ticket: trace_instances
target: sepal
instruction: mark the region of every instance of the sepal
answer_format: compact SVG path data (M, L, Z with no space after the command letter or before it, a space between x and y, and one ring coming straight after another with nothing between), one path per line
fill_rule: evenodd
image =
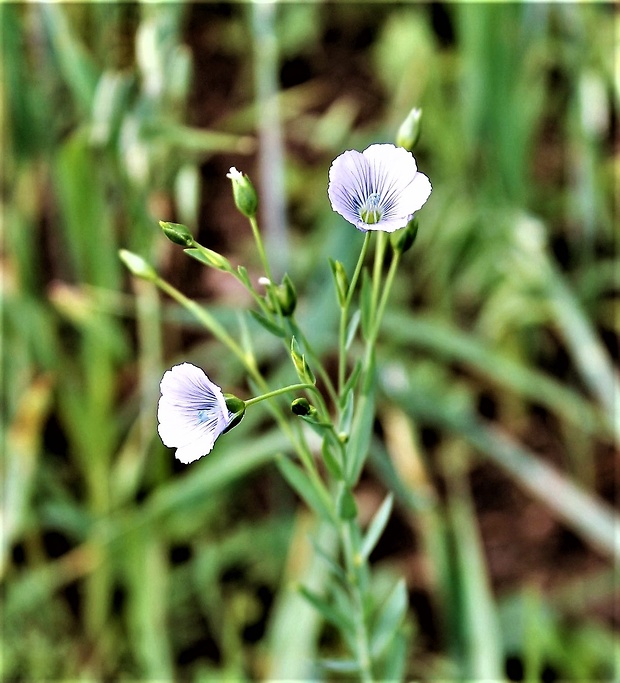
M231 394L224 394L225 403L228 410L233 416L228 426L222 433L225 433L231 430L239 424L244 417L246 405L243 400Z

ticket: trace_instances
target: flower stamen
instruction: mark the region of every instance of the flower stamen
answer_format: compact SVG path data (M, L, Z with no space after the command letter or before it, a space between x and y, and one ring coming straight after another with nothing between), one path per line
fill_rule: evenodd
M370 225L377 224L381 219L383 215L383 211L381 207L381 194L374 192L367 197L365 202L360 208L360 217L363 222Z

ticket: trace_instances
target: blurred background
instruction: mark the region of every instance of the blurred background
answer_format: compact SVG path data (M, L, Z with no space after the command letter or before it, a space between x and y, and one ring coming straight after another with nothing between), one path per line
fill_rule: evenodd
M420 218L418 241L403 261L378 347L380 394L369 461L357 492L362 521L373 515L388 489L396 493L396 507L372 560L378 593L396 576L405 576L409 595L407 678L419 680L611 680L617 670L620 616L615 598L617 439L618 266L614 234L618 193L618 94L617 10L611 4L311 3L2 3L2 442L4 447L1 562L3 594L0 676L5 680L344 680L313 665L319 656L342 654L343 644L294 589L299 582L319 592L329 573L308 539L334 543L327 529L294 497L272 462L290 447L263 410L254 411L201 462L181 466L155 433L158 384L164 369L184 359L199 364L230 392L250 396L242 368L183 311L148 283L130 278L118 259L118 248L132 249L152 262L166 279L206 306L233 334L241 334L240 312L251 305L235 283L193 261L161 235L158 220L185 222L204 245L247 267L253 279L262 274L248 224L235 209L226 173L232 165L249 174L260 190L261 224L275 271L290 273L299 291L299 320L331 369L336 369L337 309L327 257L355 264L362 235L331 211L326 193L328 165L342 150L391 141L411 106L423 107L423 134L414 154L435 188ZM249 328L265 370L274 383L291 361L259 326Z

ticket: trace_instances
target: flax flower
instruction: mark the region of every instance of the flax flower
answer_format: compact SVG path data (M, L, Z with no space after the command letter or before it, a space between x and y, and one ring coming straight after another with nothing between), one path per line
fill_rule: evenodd
M432 190L429 179L417 170L415 158L406 149L389 144L373 144L361 153L354 150L346 151L335 159L330 167L328 194L333 209L361 231L376 230L391 232L404 227L427 200Z
M231 425L237 415L229 411L225 398L220 387L213 383L201 369L189 363L182 363L165 372L160 384L161 394L158 406L158 432L163 443L169 447L176 448L176 456L182 463L190 463L207 454L211 451L217 438Z

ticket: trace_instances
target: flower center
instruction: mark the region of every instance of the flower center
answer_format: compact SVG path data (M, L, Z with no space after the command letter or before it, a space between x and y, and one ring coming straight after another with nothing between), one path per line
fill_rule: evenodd
M379 193L373 192L368 197L365 202L360 208L360 219L367 224L376 224L382 219L383 212L380 206L381 197L380 197Z

